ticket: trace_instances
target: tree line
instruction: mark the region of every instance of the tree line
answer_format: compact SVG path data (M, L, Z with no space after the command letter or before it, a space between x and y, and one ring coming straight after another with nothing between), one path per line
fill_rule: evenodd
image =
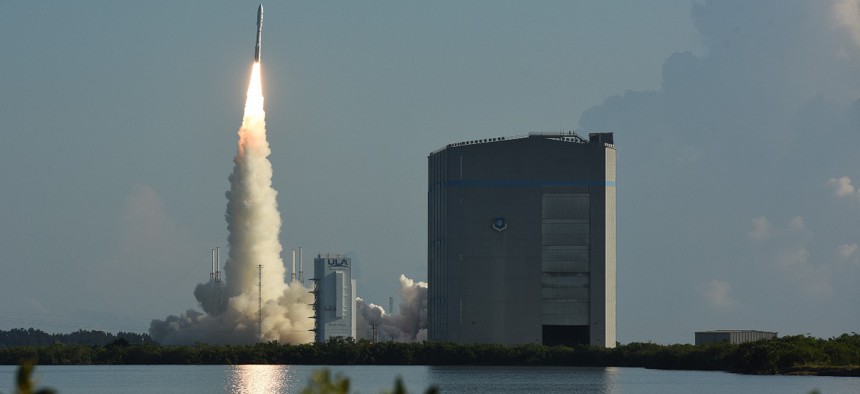
M0 364L17 364L23 360L33 360L42 365L137 364L297 364L324 365L499 365L621 367L638 367L680 370L711 370L755 374L775 374L798 373L859 376L860 372L860 334L852 333L828 339L797 335L736 345L724 343L697 346L686 344L662 345L651 343L630 343L611 349L586 346L566 346L475 344L467 345L433 342L405 343L388 342L374 343L368 341L336 338L322 344L283 344L272 342L249 345L212 345L199 343L192 346L163 346L150 342L131 343L121 338L104 345L87 345L56 343L48 345L0 347Z
M49 334L37 329L32 329L17 328L9 330L0 330L0 347L29 346L37 346L57 344L98 345L102 346L115 341L121 339L131 344L141 344L153 342L148 334L144 334L125 332L118 332L117 334L96 330L80 330L66 334Z

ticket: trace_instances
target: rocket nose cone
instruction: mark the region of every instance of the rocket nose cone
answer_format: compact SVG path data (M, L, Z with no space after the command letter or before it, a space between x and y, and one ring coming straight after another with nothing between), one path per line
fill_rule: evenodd
M258 9L258 13L257 24L259 26L261 26L263 22L263 9L262 4L261 4Z

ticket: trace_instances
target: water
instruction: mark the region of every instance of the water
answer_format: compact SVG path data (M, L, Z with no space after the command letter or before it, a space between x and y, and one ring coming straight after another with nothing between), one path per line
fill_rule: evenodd
M357 366L330 366L331 372L350 377L352 390L367 394L391 390L396 376L401 376L409 392L420 393L430 385L437 385L443 393L693 393L698 394L721 393L808 393L815 389L822 393L860 393L860 378L739 375L717 372L651 370L636 368L517 367ZM300 365L176 366L147 366L37 366L35 377L39 387L48 386L57 389L61 394L80 393L297 393L306 386L312 372L325 367ZM0 392L12 392L16 366L0 366Z

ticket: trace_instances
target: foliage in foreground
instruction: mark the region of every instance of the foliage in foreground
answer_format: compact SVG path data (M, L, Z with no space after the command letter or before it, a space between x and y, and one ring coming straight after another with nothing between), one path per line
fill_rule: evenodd
M35 368L35 364L30 360L26 360L21 363L16 374L16 394L53 394L57 392L50 388L36 388L32 378L32 374Z
M611 366L685 370L716 370L756 374L794 373L799 369L812 370L812 373L860 375L860 334L852 333L829 339L822 339L805 336L792 336L737 345L725 343L702 346L686 345L661 345L650 343L632 343L609 349L585 346L556 346L528 345L510 346L490 344L461 345L435 342L406 343L357 341L336 339L323 344L284 345L274 342L251 345L227 345L161 346L151 343L131 344L121 339L103 346L58 344L39 346L0 347L0 364L13 365L29 358L45 365L128 364L287 364L330 365L495 365Z
M314 372L309 381L308 386L301 391L302 394L348 394L350 386L349 378L338 376L332 377L328 369L323 369ZM19 366L16 376L16 394L56 394L55 390L51 388L44 388L36 389L32 377L35 366L30 360L22 362ZM408 394L401 379L398 377L395 381L394 390L387 393L396 394ZM432 386L425 391L425 394L438 394L438 389Z
M314 372L311 377L308 386L301 391L302 394L348 394L350 386L349 378L339 376L332 377L328 369L323 369ZM408 393L401 379L398 377L395 381L394 390L387 393L394 394L406 394ZM438 388L432 386L425 391L425 394L438 394Z

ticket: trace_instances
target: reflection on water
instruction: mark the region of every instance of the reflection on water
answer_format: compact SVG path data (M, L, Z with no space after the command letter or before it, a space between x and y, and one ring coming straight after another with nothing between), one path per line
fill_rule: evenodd
M618 372L618 368L553 367L502 366L429 366L429 381L438 386L441 392L476 393L492 392L497 393L590 393L607 394L616 392Z
M295 367L287 365L237 365L228 367L226 373L227 380L225 390L230 393L247 394L270 393L287 393L291 391L290 389L297 385Z
M223 391L229 393L251 394L264 393L296 393L303 388L313 370L327 368L332 370L332 376L346 376L350 378L354 389L371 393L389 390L396 376L401 376L408 387L419 392L430 386L436 386L443 392L474 393L496 392L503 393L587 393L610 394L619 392L620 368L532 367L514 366L504 367L480 366L393 366L327 366L253 365L226 366Z
M619 369L616 367L605 367L601 375L602 379L602 388L601 393L616 393L620 391L617 388L617 382L619 373Z

